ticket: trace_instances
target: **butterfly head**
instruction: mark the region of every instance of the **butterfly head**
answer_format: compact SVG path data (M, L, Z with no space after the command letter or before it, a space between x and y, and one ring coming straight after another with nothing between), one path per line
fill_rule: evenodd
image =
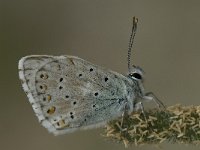
M144 71L142 70L143 69L138 66L133 66L128 74L128 78L129 77L134 80L136 81L143 82L144 76Z

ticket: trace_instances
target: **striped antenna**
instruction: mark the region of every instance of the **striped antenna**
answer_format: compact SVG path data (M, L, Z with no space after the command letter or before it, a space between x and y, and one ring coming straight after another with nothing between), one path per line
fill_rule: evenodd
M129 42L128 49L128 57L127 55L128 63L128 68L129 74L131 69L130 63L131 57L131 52L134 40L134 38L136 34L138 19L139 18L133 17L133 20L132 29Z

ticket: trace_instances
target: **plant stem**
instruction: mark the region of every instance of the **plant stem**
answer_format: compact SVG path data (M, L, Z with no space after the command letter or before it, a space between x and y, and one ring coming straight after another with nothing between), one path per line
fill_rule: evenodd
M145 121L144 115L140 112L135 112L127 116L123 120L123 124L121 128L120 124L122 119L120 118L109 123L106 128L106 137L114 139L118 141L122 141L127 147L130 144L140 145L143 144L150 144L161 143L165 141L176 143L183 143L200 144L200 106L186 106L176 105L168 107L165 111L161 111L157 109L153 109L145 112L147 118Z

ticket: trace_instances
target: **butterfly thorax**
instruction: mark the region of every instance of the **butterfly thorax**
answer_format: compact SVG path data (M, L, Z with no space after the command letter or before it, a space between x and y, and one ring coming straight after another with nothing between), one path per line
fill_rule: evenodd
M144 90L143 83L141 81L133 80L134 84L134 88L132 89L134 89L134 93L137 99L138 98L142 98L143 96Z

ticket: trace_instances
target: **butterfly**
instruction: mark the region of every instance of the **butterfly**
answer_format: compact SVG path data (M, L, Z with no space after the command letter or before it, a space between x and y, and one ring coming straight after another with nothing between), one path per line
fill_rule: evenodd
M141 107L143 111L143 106L141 102L138 102L139 99L154 100L159 105L164 105L156 98L153 93L145 93L143 85L143 71L140 67L134 66L130 66L130 54L136 30L138 20L134 16L133 21L132 33L130 40L128 58L128 66L129 72L126 76L97 65L91 63L78 57L66 55L67 56L32 55L21 58L19 62L19 77L21 80L23 89L25 92L40 123L52 133L58 135L72 132L81 129L85 129L103 126L110 121L124 115L125 112L129 114Z

